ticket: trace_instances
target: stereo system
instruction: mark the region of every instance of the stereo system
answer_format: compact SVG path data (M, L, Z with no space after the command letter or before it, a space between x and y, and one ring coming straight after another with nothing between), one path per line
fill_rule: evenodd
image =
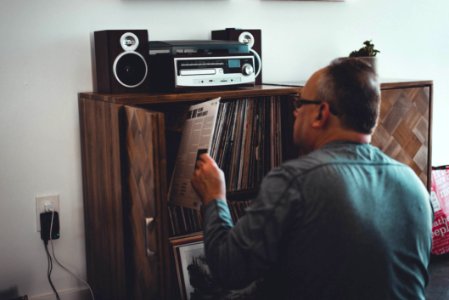
M212 31L212 40L202 40L148 41L148 30L107 30L94 32L94 54L93 58L94 84L95 91L105 93L119 93L161 91L174 91L219 88L242 86L252 86L256 83L261 83L261 68L262 64L260 55L261 49L260 30L240 30L228 28L223 31Z
M158 75L151 77L150 86L151 90L162 91L179 90L198 89L216 87L253 86L255 82L254 64L254 57L249 53L248 46L237 42L229 41L214 41L210 40L192 41L161 41L149 43L150 64L153 71Z

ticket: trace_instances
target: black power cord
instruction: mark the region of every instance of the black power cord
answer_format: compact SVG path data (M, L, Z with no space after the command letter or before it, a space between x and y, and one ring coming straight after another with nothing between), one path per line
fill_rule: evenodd
M51 275L53 268L53 260L51 255L48 249L48 242L50 241L54 262L60 267L74 277L87 286L90 292L92 300L96 300L95 299L93 292L89 284L61 264L58 260L55 255L53 244L53 239L59 239L60 236L59 231L59 217L58 212L52 211L48 212L40 213L41 228L41 239L43 240L47 257L48 262L47 277L51 287L55 295L57 300L60 300L60 297L51 279Z
M56 296L56 300L60 300L60 297L53 283L51 278L51 274L53 269L53 263L52 258L49 252L48 247L48 241L44 241L45 250L47 255L48 264L47 275L48 280L51 287Z
M50 285L52 289L56 296L56 300L60 300L60 297L53 283L51 278L51 274L53 269L53 263L52 258L48 249L48 241L59 238L59 217L57 212L52 211L50 212L45 212L40 214L41 234L41 238L43 241L47 257L48 266L47 271L47 277Z

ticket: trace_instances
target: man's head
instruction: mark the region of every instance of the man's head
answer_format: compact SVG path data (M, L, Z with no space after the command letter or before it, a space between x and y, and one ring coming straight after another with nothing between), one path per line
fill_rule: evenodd
M332 62L326 69L317 86L317 97L322 101L328 102L340 119L343 126L348 129L367 134L371 134L376 126L379 112L380 94L380 89L376 73L370 65L358 59L340 58Z
M364 142L369 141L378 119L380 99L380 89L376 73L370 65L358 59L343 58L335 60L328 66L315 72L307 82L301 92L302 104L306 103L311 105L304 105L295 110L294 141L306 153L317 148L326 143L335 140L344 140ZM305 101L314 100L313 104Z

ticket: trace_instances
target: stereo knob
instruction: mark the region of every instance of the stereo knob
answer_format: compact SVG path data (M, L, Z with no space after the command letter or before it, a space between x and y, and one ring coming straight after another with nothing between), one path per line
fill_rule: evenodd
M243 75L247 76L252 74L254 73L254 69L252 65L248 63L247 63L242 66L242 71Z

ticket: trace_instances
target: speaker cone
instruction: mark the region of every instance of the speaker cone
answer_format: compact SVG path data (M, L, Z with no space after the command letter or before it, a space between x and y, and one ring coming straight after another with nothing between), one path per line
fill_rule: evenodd
M129 88L133 88L139 86L145 79L147 75L148 69L147 64L144 58L140 53L131 51L121 53L114 61L113 69L114 75L118 82L124 86Z

